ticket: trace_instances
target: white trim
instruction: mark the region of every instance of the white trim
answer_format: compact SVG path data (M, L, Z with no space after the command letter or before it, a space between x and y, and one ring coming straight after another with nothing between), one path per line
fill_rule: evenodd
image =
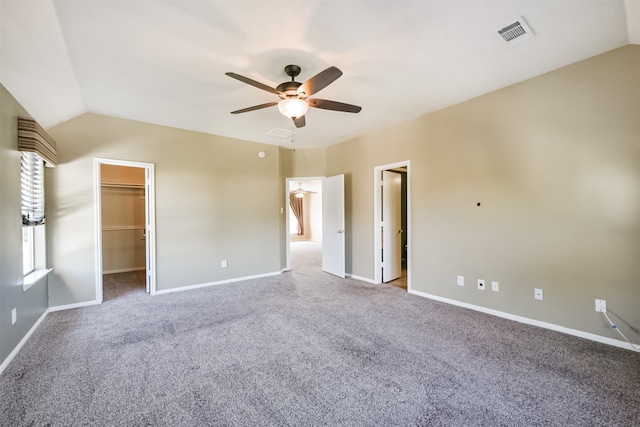
M602 343L633 351L626 342L562 326L521 316L479 306L413 290L407 291L412 294L433 300L473 310L514 321L555 331Z
M99 158L94 159L94 199L95 237L96 246L95 249L95 262L96 270L95 274L96 292L96 303L102 303L103 297L103 278L102 249L101 189L102 185L100 167L103 164L140 168L145 169L145 226L147 227L146 234L146 280L148 288L147 290L152 295L156 295L156 247L155 238L156 234L155 217L155 164L142 162Z
M168 289L164 290L157 290L156 295L173 293L176 292L192 290L214 286L231 283L244 281L267 277L274 276L282 274L280 271L266 273L262 274L222 280L214 282L210 282L199 284Z
M374 280L367 278L351 274L346 274L347 277L350 278L357 280L366 282L372 284L379 284L374 281Z
M94 305L102 304L102 300L92 300L94 301L89 301L83 302L64 305L54 306L49 308L49 311L52 312L62 311L66 310L86 307Z
M407 291L411 293L412 285L411 261L413 252L412 247L411 202L411 172L410 161L408 160L374 167L374 207L374 276L373 283L378 284L382 283L382 276L381 272L382 266L381 256L382 246L382 237L379 231L379 226L381 219L381 205L380 188L381 182L380 175L382 171L403 167L407 167L407 213L407 235Z
M102 303L103 292L102 273L103 275L102 256L102 237L101 192L101 161L95 157L93 162L94 170L94 219L95 223L94 232L94 237L96 244L94 256L95 258L95 296L98 303Z
M147 248L146 252L147 284L147 290L151 295L155 295L156 291L156 276L157 272L156 265L156 223L155 200L155 165L151 163L145 167L145 181L146 225L148 229L146 233Z
M46 269L40 269L36 270L24 276L23 283L23 291L25 291L43 279L48 276L48 274L53 270L50 268Z
M21 340L18 344L2 363L0 366L0 375L1 375L18 353L31 336L47 316L51 310L47 308L43 313Z

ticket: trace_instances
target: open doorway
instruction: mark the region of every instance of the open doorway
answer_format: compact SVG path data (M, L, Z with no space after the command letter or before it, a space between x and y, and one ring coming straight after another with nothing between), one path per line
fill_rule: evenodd
M100 302L114 298L121 294L135 291L155 294L155 239L154 174L153 164L103 159L94 159L96 237L96 299Z
M374 169L374 184L375 188L374 203L374 228L375 283L388 283L410 291L411 287L410 278L410 220L409 161L380 166Z
M322 213L322 185L324 177L299 177L286 179L287 196L286 203L286 220L287 228L286 232L287 246L287 270L299 268L321 269L322 263L323 220Z

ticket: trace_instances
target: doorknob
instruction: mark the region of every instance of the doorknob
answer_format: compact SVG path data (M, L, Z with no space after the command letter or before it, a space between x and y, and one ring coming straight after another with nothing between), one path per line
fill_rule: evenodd
M340 234L344 234L345 232L345 230L343 229L336 231Z

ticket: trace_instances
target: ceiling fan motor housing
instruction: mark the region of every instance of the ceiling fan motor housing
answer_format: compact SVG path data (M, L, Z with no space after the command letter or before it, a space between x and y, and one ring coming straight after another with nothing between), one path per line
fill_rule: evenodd
M287 66L283 69L287 75L291 77L291 81L282 83L275 89L285 94L287 98L298 97L297 89L302 85L302 83L294 81L295 77L299 75L301 71L301 67L292 64ZM280 96L284 99L286 97Z
M298 95L297 90L302 84L303 83L292 81L288 82L284 82L277 86L276 90L281 92L285 94L287 98L288 97L297 97Z

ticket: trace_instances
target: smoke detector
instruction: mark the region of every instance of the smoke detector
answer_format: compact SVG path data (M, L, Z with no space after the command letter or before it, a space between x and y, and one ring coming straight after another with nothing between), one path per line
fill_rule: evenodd
M522 17L519 17L516 21L498 30L497 31L497 35L508 45L514 45L520 43L520 42L530 38L534 35L532 31Z

